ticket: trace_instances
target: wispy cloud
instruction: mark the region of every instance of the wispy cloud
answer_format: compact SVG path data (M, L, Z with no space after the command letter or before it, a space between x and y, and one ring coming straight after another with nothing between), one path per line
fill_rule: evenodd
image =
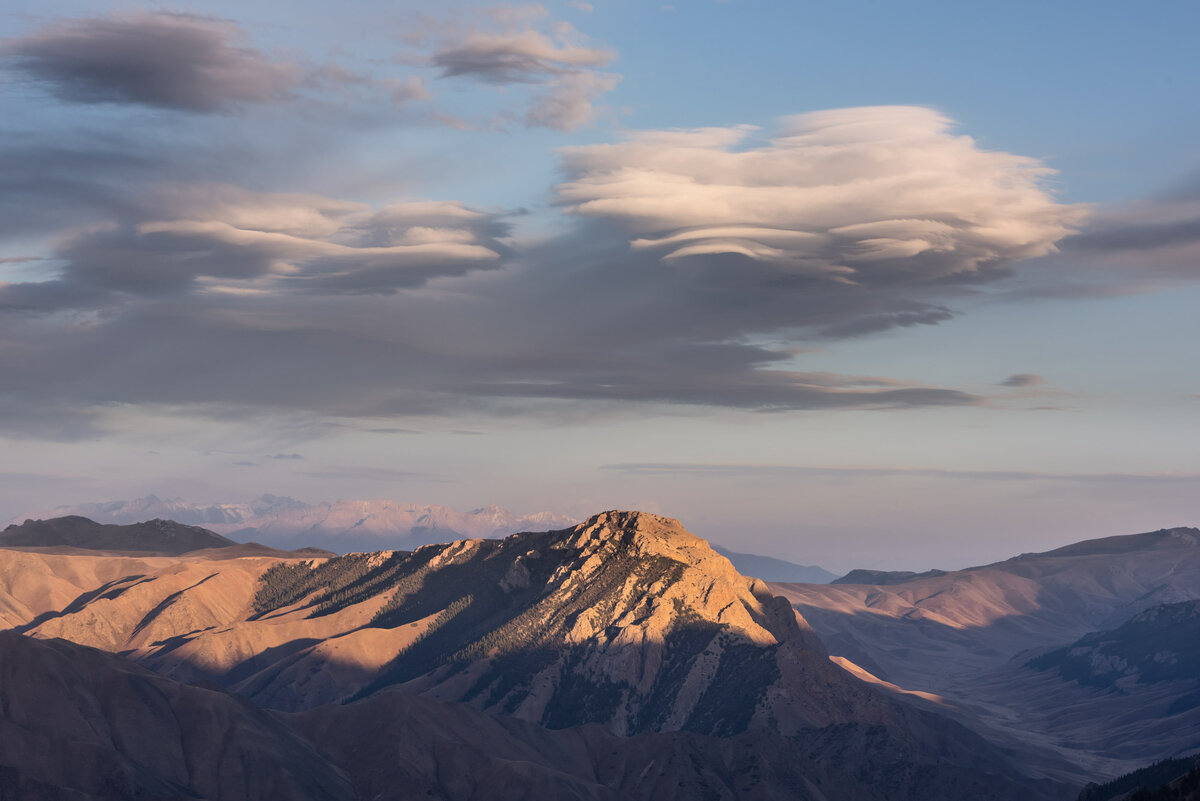
M1052 481L1079 483L1142 483L1190 485L1200 483L1200 473L1188 472L1109 473L1061 473L1029 471L939 469L935 468L878 466L810 466L766 464L658 463L620 463L605 465L600 469L638 476L672 476L720 479L737 478L808 478L815 479L905 477L1001 482L1006 481L1029 482Z
M1021 373L1023 374L1015 374L1010 376L1000 383L1000 386L1015 388L1023 388L1039 386L1045 384L1045 378L1036 374Z
M451 483L450 479L419 472L401 470L385 468L363 467L344 467L324 470L300 471L297 475L316 478L329 479L350 479L384 481L403 480L438 483Z
M518 117L529 127L542 127L565 131L575 130L592 122L596 116L595 101L615 88L621 79L619 75L600 71L616 60L618 54L607 48L595 45L570 23L552 20L541 5L497 6L484 10L468 23L455 25L426 20L437 42L431 50L421 55L402 57L408 63L424 63L437 69L440 79L460 79L502 88L528 88L526 110Z

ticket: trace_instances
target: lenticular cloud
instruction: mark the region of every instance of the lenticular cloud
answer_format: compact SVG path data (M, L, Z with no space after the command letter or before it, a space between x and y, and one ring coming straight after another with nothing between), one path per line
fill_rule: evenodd
M887 106L822 111L788 118L777 136L761 144L752 144L753 126L637 133L618 144L575 147L563 151L568 180L557 189L569 212L611 222L629 236L633 247L658 254L664 260L687 265L691 260L733 255L773 270L857 284L910 283L950 277L982 279L1014 261L1045 255L1084 217L1083 206L1057 204L1042 183L1053 171L1032 158L980 149L970 137L951 133L952 121L933 110L919 107Z

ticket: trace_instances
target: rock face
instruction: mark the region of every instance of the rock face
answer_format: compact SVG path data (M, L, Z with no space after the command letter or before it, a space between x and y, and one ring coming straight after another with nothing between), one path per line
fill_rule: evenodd
M439 606L447 610L442 620L380 674L363 692L398 683L441 700L462 701L554 727L597 722L620 734L680 729L726 735L768 722L787 733L866 715L881 716L875 700L831 666L819 639L785 601L772 595L764 583L742 577L731 564L675 521L644 513L608 512L562 532L514 535L500 542L465 541L443 549L422 549L394 566L407 578L428 571L420 588L396 590L376 625L406 627ZM445 596L445 587L460 588L458 597Z
M235 542L211 531L194 526L183 525L169 520L156 519L145 522L126 525L101 524L80 516L66 516L45 520L27 520L19 525L9 525L0 535L0 547L26 546L37 547L65 546L93 550L151 552L175 555L198 550L234 546Z
M1118 775L1153 761L1174 756L1200 742L1200 700L1194 680L1143 681L1151 675L1166 675L1195 656L1182 640L1168 645L1170 627L1182 632L1193 622L1174 619L1194 607L1184 603L1200 599L1200 530L1179 528L1081 542L1041 554L1027 554L988 566L885 584L771 585L809 620L834 654L907 691L939 695L948 711L1003 747L1016 750L1033 771L1079 783ZM1042 655L1049 670L1034 670L1029 661ZM1173 623L1156 629L1169 616Z

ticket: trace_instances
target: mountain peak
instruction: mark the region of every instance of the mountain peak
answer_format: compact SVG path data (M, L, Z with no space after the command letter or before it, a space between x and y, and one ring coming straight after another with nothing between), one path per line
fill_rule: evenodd
M574 528L575 531L602 536L626 533L671 541L681 539L691 542L704 542L685 529L678 520L635 510L610 510L594 515Z

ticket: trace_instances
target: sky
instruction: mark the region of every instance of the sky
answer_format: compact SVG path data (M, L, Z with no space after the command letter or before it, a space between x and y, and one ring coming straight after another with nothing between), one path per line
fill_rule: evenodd
M675 517L712 542L836 570L962 568L1090 538L1200 522L1200 108L1194 101L1200 7L1193 3L812 3L600 0L508 5L396 2L18 3L0 15L0 520L68 504L156 495L207 503L244 501L268 492L314 502L356 497L585 516L610 508L637 508Z

